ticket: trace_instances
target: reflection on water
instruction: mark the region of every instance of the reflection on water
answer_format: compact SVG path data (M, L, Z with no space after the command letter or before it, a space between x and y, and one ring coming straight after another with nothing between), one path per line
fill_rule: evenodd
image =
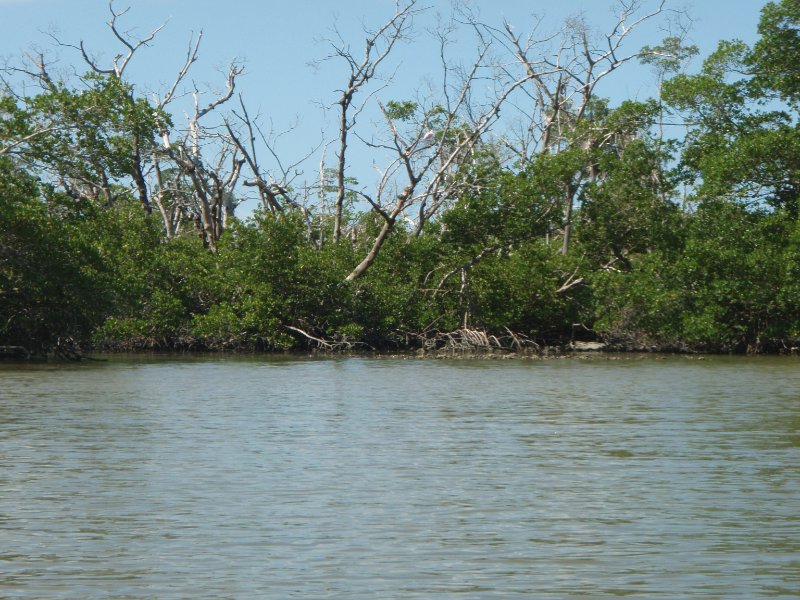
M645 598L798 598L800 590L800 362L786 359L710 358L700 361L677 357L664 360L428 361L377 359L293 359L113 360L95 365L0 367L0 598L573 598L629 596Z

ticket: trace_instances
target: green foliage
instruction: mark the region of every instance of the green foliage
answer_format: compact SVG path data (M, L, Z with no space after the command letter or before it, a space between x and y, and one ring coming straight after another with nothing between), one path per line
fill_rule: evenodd
M632 336L657 346L688 347L719 351L763 351L781 340L796 338L798 331L797 303L793 296L796 286L793 277L798 267L798 258L794 244L787 247L786 242L797 228L797 222L785 215L749 211L742 206L722 201L716 201L703 204L684 220L685 238L678 258L659 251L642 256L631 273L603 272L594 276L592 283L598 307L604 307L596 322L597 330L612 337Z
M410 121L413 117L418 107L417 103L405 100L407 101L390 101L386 103L385 110L386 117L392 120L406 121Z
M32 133L31 121L27 111L19 107L16 101L13 97L9 96L0 95L0 140L5 142L2 147L6 146L10 147L20 140L24 138Z
M109 194L101 196L99 189L107 190L114 181L134 174L138 168L136 162L146 160L160 126L170 124L170 116L157 110L145 99L135 97L132 86L114 76L89 73L82 78L83 88L73 89L63 82L47 80L47 90L42 93L24 98L28 132L38 132L33 141L24 147L26 161L42 165L75 194L85 194L109 204L117 198Z
M640 60L643 64L650 65L657 73L660 79L671 73L678 73L684 64L699 53L698 47L694 45L685 45L680 37L672 36L668 36L662 40L661 44L652 47L647 45L642 48L640 55Z
M96 245L107 263L114 267L114 278L107 285L108 293L113 294L116 308L115 313L95 334L94 340L102 346L140 348L164 348L193 345L189 333L189 321L193 312L208 309L213 290L209 284L208 273L214 269L214 258L202 247L202 242L197 236L178 238L170 241L162 240L159 224L153 216L146 215L132 201L108 211L101 211L91 220Z
M730 133L738 121L746 114L747 82L740 79L731 81L730 75L744 70L744 64L747 48L742 42L726 42L722 41L715 52L704 61L701 73L694 75L681 74L665 82L663 92L666 101L676 109L693 114L693 120L708 130L717 129L726 134Z
M800 188L800 171L797 114L792 110L765 110L764 104L771 99L772 89L793 102L788 81L797 74L787 74L788 79L779 79L780 70L786 66L781 60L767 66L765 61L777 51L776 44L793 57L785 37L796 35L791 33L793 15L797 9L792 3L770 4L764 10L761 26L763 36L752 51L743 42L722 42L717 50L704 63L698 75L680 75L664 84L664 96L668 103L692 124L681 161L686 181L696 185L698 198L725 197L755 205L786 209L796 214L798 209L797 199ZM789 28L782 33L775 28Z
M589 283L592 291L594 314L587 320L602 337L637 349L654 347L681 349L681 321L686 309L684 292L678 283L677 273L673 260L658 251L639 257L633 270L620 272L612 269L596 271L590 276Z
M108 275L100 258L75 225L48 212L46 205L41 201L37 182L17 169L7 158L0 158L0 344L19 345L38 353L67 338L84 339L112 307L104 287Z
M513 165L505 161L501 141L485 141L455 157L445 176L460 194L442 198L442 208L417 232L399 217L371 269L352 283L344 278L366 254L388 216L359 206L357 194L348 191L344 220L354 234L332 242L332 220L322 205L337 189L334 171L323 171L318 207L299 208L287 202L282 211L229 222L213 253L195 231L166 235L160 216L145 213L130 184L152 158L159 130L171 121L115 76L89 74L78 89L45 78L42 92L33 96L0 96L0 345L20 345L43 353L68 337L104 348L286 350L316 347L316 340L406 348L422 337L470 326L498 335L511 331L548 343L562 343L577 335L594 335L629 347L758 352L795 344L800 337L800 159L797 1L767 3L759 29L761 39L751 48L739 41L724 41L694 75L681 70L697 50L672 37L642 49L641 59L658 73L663 98L617 105L595 97L578 116L564 110L557 143ZM422 131L434 131L436 146L455 151L472 131L464 117L406 100L386 102L384 112L401 139L420 140ZM190 169L181 175L172 164L160 172L170 189L155 189L169 208L180 205ZM659 129L665 109L685 119L689 132L680 140L664 140ZM418 161L430 148L422 145L409 149ZM686 196L676 197L681 182Z
M565 192L582 163L582 158L573 152L565 152L555 155L544 155L527 166L523 172L515 173L501 169L496 165L490 165L481 173L473 175L478 192L467 195L456 205L441 217L444 228L443 241L457 252L476 254L486 247L497 247L515 244L544 235L560 217L555 207L560 203Z
M756 349L763 339L784 334L780 306L776 301L776 293L783 285L781 259L785 223L783 218L747 210L737 205L716 201L702 204L690 223L689 235L683 255L677 266L683 287L689 295L689 305L683 320L683 334L686 340L712 347L737 350Z
M521 244L519 248L507 255L496 254L476 266L469 279L469 296L471 325L502 332L505 327L541 340L562 340L569 337L572 323L577 320L577 306L573 295L559 293L560 284L576 266L574 258L563 256L546 243L537 240Z
M597 170L604 175L588 185L582 195L583 200L578 219L578 236L585 250L595 262L606 264L610 261L616 262L619 268L631 270L631 256L648 252L653 249L674 246L676 242L675 237L680 234L680 215L677 205L671 201L672 188L669 178L660 167L662 159L658 152L642 140L635 140L627 144L621 155L605 153L598 157Z
M784 0L780 2L769 2L763 7L758 29L761 39L757 41L747 62L756 75L756 84L760 93L768 93L773 90L786 100L796 104L800 101L800 4L795 0Z
M366 341L373 346L393 344L408 332L417 332L441 318L434 299L423 291L433 282L428 281L435 277L435 266L439 255L438 240L434 235L414 236L401 228L388 240L382 252L381 259L365 275L342 290L353 298L342 320L360 324Z

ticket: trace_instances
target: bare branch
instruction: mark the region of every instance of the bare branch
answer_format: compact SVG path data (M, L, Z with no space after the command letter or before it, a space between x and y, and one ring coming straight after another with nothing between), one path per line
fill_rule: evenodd
M199 107L199 93L195 88L195 115L193 120L197 122L204 116L229 100L233 95L236 84L236 78L244 72L244 68L236 64L230 64L226 77L226 91L210 102L208 105L201 109Z
M127 49L127 53L117 55L113 61L114 71L117 77L121 78L127 66L130 62L137 50L143 46L147 46L166 25L166 22L153 29L148 35L143 38L131 41L128 37L119 30L117 26L117 19L127 13L130 9L129 7L119 13L115 12L113 6L114 0L109 0L109 10L111 14L111 18L108 23L111 30L114 35Z
M37 128L37 130L14 141L0 148L0 156L11 154L14 149L27 143L28 142L48 133L61 128L58 126Z
M162 111L168 103L172 100L179 86L186 77L193 63L197 60L198 56L199 46L203 35L203 31L199 31L195 42L190 41L185 62L175 79L171 87L160 101L157 101L157 108Z
M397 5L395 14L374 33L369 33L365 42L363 58L358 62L345 43L332 44L334 55L344 59L350 70L350 74L337 102L339 106L339 146L337 152L337 164L336 168L337 190L334 202L334 229L333 234L334 242L338 242L341 236L343 207L346 195L345 175L349 133L356 123L358 116L366 102L353 109L354 97L376 74L379 67L390 54L396 43L405 37L408 23L413 16L420 11L415 9L417 0L410 0L403 6Z

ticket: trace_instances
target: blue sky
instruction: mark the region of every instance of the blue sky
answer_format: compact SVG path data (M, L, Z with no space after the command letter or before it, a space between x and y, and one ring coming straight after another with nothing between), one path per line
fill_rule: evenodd
M334 103L345 75L344 64L331 61L316 69L308 64L327 56L334 23L346 40L352 40L354 52L360 54L364 39L363 26L379 26L393 13L393 0L296 0L290 3L285 0L116 0L117 11L130 6L130 11L120 22L121 27L142 35L166 21L166 26L150 48L143 49L129 73L141 92L164 90L182 65L192 32L204 31L199 60L194 67L191 76L199 87L222 88L222 72L233 59L244 62L246 71L238 83L251 111L276 130L295 128L281 140L278 149L291 162L321 141L336 135L331 113L322 109ZM63 42L74 43L82 40L100 56L110 60L119 49L105 24L109 17L107 0L0 0L0 57L6 59L37 47L65 65L78 63L75 51L55 47L49 33L55 33ZM700 47L702 57L712 51L720 39L738 38L750 43L755 40L759 12L767 0L671 0L667 6L688 11L694 21L688 39ZM532 26L534 14L544 16L543 30L555 30L568 15L583 13L588 21L602 30L613 22L609 8L613 2L602 0L472 0L485 21L499 25L505 17L521 32ZM423 29L434 25L437 14L449 14L450 0L429 0L420 4L431 8L417 21L421 32L413 42L397 47L391 69L397 69L393 85L382 93L383 100L412 98L426 77L437 77L437 56ZM634 66L612 80L600 91L614 99L651 97L655 85L651 72ZM656 44L666 33L654 26L643 30L631 45ZM454 59L470 60L471 46L455 46ZM658 0L643 0L646 6L653 6ZM360 159L357 148L353 160Z

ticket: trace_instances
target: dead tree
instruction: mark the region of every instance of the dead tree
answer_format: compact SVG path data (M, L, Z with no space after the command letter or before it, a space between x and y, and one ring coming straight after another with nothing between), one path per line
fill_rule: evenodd
M131 175L141 202L148 214L152 210L151 197L159 209L167 238L177 234L183 220L188 219L193 222L204 243L211 251L215 251L228 217L235 206L234 193L244 161L232 141L213 127L205 128L203 119L214 113L233 96L237 78L243 71L242 67L232 63L227 71L225 91L203 106L197 85L191 86L194 109L184 129L173 130L165 111L178 95L181 86L185 84L191 67L197 61L202 35L200 31L190 42L185 60L173 83L161 98L156 97L153 111L161 140L145 139L137 129L132 130ZM129 9L117 13L113 0L109 0L110 19L107 25L124 48L106 68L101 67L81 42L77 47L86 63L97 73L124 81L125 71L138 50L149 45L163 28L163 23L141 39L133 39L119 29L118 21ZM136 99L130 86L127 100L134 107ZM169 180L164 175L165 169L170 173ZM170 141L173 136L177 138L177 142Z
M34 125L16 140L0 149L1 154L16 153L37 171L48 174L55 186L74 198L111 205L122 195L120 186L126 184L148 214L157 206L168 238L177 234L183 222L192 221L207 247L213 251L235 203L234 193L244 162L237 146L226 134L220 121L207 123L232 96L242 68L233 63L228 70L225 91L208 103L203 103L197 86L190 86L195 106L184 128L173 126L167 110L175 100L184 96L190 69L197 59L202 32L191 40L186 58L173 83L162 96L150 101L137 95L127 75L130 65L142 49L150 45L165 25L160 25L141 38L132 38L120 28L120 21L129 10L117 11L113 0L108 1L110 16L107 24L120 46L120 52L109 62L101 62L83 42L69 44L54 38L59 46L75 50L90 72L74 86L73 82L52 77L42 53L28 58L27 65L13 70L28 75L50 99L42 104L48 109L40 111L32 101ZM108 144L106 137L124 138L124 144ZM23 103L33 100L20 96L15 99ZM68 96L69 102L60 105L62 96Z
M494 75L494 65L487 60L492 41L479 35L477 56L468 69L462 69L456 82L450 83L453 75L442 54L444 74L441 93L436 102L429 102L414 119L409 116L410 103L398 109L394 106L379 104L389 131L384 140L367 142L373 149L387 152L393 157L382 173L374 194L358 191L360 197L371 205L373 212L384 222L362 261L345 277L350 282L364 274L375 261L381 249L401 217L411 220L418 231L445 204L459 195L462 183L453 173L460 165L467 161L482 137L498 119L501 107L511 94L528 80L527 73L515 80L506 82L489 96L476 101L474 88L477 82Z
M243 181L244 186L253 188L257 191L264 213L277 218L284 214L287 208L299 212L305 220L309 239L312 238L314 216L307 206L307 202L312 186L301 184L296 191L294 183L302 174L300 166L310 158L319 148L321 144L311 148L308 153L292 163L284 163L276 149L277 140L294 128L276 134L272 131L266 132L261 128L256 117L251 117L241 96L238 110L233 110L225 122L226 137L242 156L242 162L247 167L248 175ZM271 160L273 167L269 168L260 161L260 148L265 149Z
M350 72L346 85L340 91L341 95L337 102L339 109L339 132L336 173L337 187L334 209L333 242L338 242L341 237L343 207L346 195L346 157L349 133L356 123L358 115L364 107L363 102L359 107L353 104L355 96L369 81L375 77L379 66L389 55L396 43L405 37L411 18L420 11L414 9L417 0L411 0L404 5L397 3L395 14L382 26L374 32L369 32L365 43L363 58L359 60L340 36L340 43L332 44L335 55L343 59L347 64Z
M567 19L560 30L549 34L540 34L541 19L536 23L531 34L521 35L508 21L498 28L480 21L466 11L462 13L471 25L502 47L515 60L501 68L506 81L515 81L524 76L527 84L521 87L522 98L515 98L512 104L518 112L522 123L516 140L506 139L507 145L522 163L534 160L543 153L558 153L572 147L576 141L573 135L595 96L597 85L622 66L641 55L639 49L627 49L626 43L637 28L666 11L666 0L659 0L651 10L645 10L642 0L618 0L616 19L607 33L601 34L592 30L581 16ZM563 204L563 232L561 252L565 254L569 251L575 197L581 185L583 174L576 174L575 181L565 189Z
M90 55L82 40L77 47L85 63L96 73L103 76L112 77L123 83L125 70L139 49L149 45L166 24L161 24L144 37L140 39L132 39L121 31L118 26L118 19L126 14L129 8L119 12L115 10L113 0L109 0L109 10L111 17L107 24L116 39L125 49L114 57L110 66L104 67L100 66L96 58ZM145 139L144 128L134 121L130 126L129 133L131 137L130 166L130 175L133 180L139 200L143 208L149 215L152 211L152 205L149 196L148 186L145 177L145 152L143 147L150 141ZM131 114L135 114L136 101L132 88L127 88L124 97ZM66 46L70 44L60 44Z
M164 124L161 129L162 145L160 152L174 163L191 183L193 204L189 209L205 245L214 253L217 248L217 242L222 234L226 217L225 206L233 194L245 161L238 147L231 138L224 133L224 125L206 129L202 120L233 97L237 77L244 71L240 66L233 64L228 69L225 91L203 106L200 101L200 93L197 87L193 88L194 110L184 131L180 132L176 142L172 142L170 129ZM178 77L183 78L188 71L188 67L196 59L197 43L190 50L184 68ZM176 85L173 86L159 105L159 109L163 109L173 96ZM209 159L210 148L215 150L215 158Z

